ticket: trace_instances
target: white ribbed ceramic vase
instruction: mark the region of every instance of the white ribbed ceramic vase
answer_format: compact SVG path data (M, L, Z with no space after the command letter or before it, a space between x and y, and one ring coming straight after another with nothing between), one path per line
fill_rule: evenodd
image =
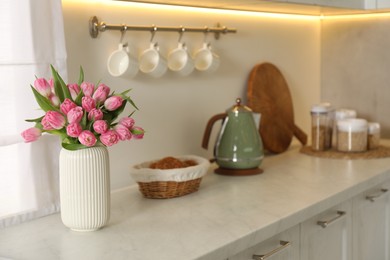
M92 147L73 151L62 148L60 155L60 191L61 213L61 218L64 225L75 231L94 231L104 226L108 223L110 214L110 187L109 164L109 159L108 152L106 147Z

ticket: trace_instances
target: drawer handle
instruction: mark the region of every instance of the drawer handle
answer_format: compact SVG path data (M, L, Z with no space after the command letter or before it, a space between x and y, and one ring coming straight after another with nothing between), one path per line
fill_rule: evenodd
M372 202L376 202L374 201L385 193L388 192L388 189L382 188L379 193L371 195L367 195L366 198L368 200Z
M325 228L329 225L336 221L345 215L347 213L344 211L337 211L337 216L336 216L333 218L329 220L321 221L317 221L317 224L324 228Z
M257 260L264 260L283 250L291 245L291 242L287 241L280 241L280 246L267 253L263 255L254 255L253 254L252 259Z

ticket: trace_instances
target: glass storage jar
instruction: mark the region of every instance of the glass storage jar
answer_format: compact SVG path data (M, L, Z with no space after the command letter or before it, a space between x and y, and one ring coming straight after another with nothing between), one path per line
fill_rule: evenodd
M331 148L332 141L333 117L333 109L329 103L320 103L312 106L311 111L311 115L312 127L311 131L312 149L316 151L323 151Z
M332 147L337 148L337 122L340 120L346 119L355 118L357 117L357 113L356 110L349 109L343 108L339 108L341 109L336 109L334 113L333 134L332 132Z
M367 141L368 125L366 119L353 118L355 119L345 119L337 121L337 150L343 152L363 152L367 150Z
M368 149L370 150L375 149L379 147L380 137L380 124L376 122L369 122L368 125L368 141L367 139L368 145Z

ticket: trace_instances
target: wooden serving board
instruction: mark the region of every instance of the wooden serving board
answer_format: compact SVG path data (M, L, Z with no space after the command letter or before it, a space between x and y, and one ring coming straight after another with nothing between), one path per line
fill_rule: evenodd
M255 66L250 73L248 83L247 93L248 105L253 111L261 114L261 118L259 130L263 143L265 149L273 153L280 153L285 151L291 143L294 134L302 144L307 144L307 135L294 124L294 115L292 99L287 83L279 69L274 65L270 63L263 63Z

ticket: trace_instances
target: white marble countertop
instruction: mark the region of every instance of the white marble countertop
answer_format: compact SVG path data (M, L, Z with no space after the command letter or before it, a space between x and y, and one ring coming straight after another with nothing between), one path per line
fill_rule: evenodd
M307 219L324 210L352 197L361 192L390 178L390 158L361 160L320 159L299 153L299 148L295 147L282 154L266 157L262 165L264 173L256 176L236 177L215 175L211 170L204 178L198 192L178 198L163 200L144 199L139 192L137 185L112 194L111 218L108 226L96 232L78 233L64 227L58 214L53 215L19 225L0 230L0 257L15 259L94 259L133 259L142 260L157 259L161 260L190 259L224 259L239 252Z

